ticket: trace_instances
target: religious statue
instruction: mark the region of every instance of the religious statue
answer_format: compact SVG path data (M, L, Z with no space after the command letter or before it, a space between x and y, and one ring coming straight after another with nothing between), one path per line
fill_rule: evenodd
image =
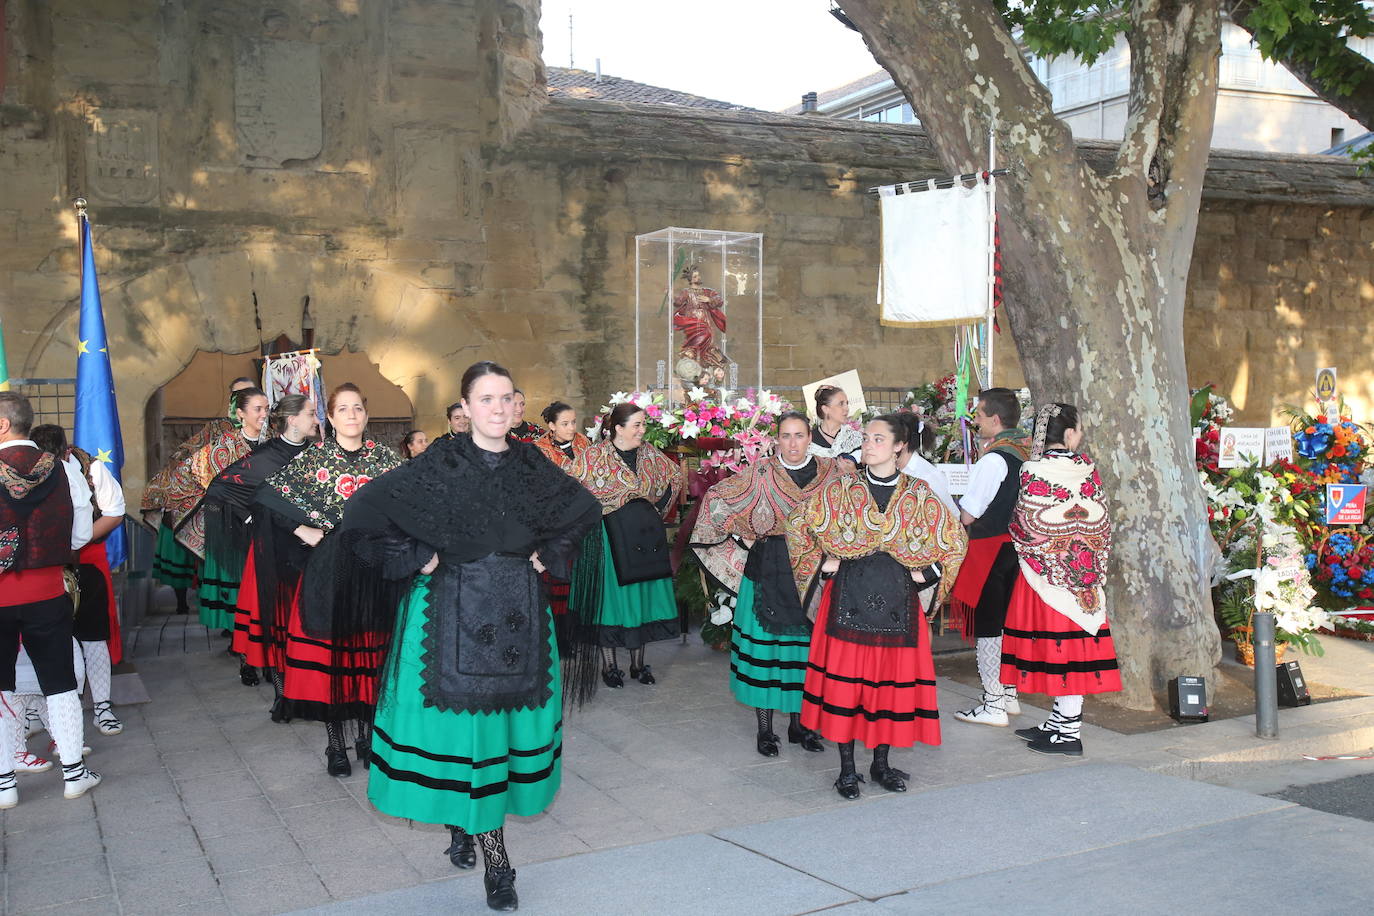
M719 292L703 286L700 269L690 264L682 273L688 284L673 297L673 327L683 334L683 343L679 349L675 372L680 379L702 387L719 388L726 384L728 360L717 342L717 332L723 335L726 329L726 320L723 299Z

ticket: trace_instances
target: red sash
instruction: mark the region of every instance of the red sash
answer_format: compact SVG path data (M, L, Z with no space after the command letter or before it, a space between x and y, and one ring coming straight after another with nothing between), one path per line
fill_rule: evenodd
M989 537L969 539L968 549L951 594L950 623L961 631L965 640L972 642L974 630L974 614L990 572L1002 545L1011 541L1010 534L1005 533Z

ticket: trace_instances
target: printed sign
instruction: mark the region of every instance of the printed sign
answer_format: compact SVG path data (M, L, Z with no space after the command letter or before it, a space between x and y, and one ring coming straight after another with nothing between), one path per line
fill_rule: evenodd
M1326 525L1360 525L1363 521L1366 507L1367 489L1366 485L1344 484L1326 484Z
M961 496L967 493L969 482L971 466L961 463L942 463L935 466L943 473L948 483L952 495Z
M1270 427L1265 430L1265 464L1272 464L1280 460L1293 461L1293 436L1290 427Z
M1263 458L1266 432L1264 428L1222 427L1220 431L1220 443L1218 461L1218 468L1233 468L1260 464Z
M1337 369L1332 367L1318 369L1315 378L1315 389L1318 402L1332 402L1336 400L1338 391L1337 382Z

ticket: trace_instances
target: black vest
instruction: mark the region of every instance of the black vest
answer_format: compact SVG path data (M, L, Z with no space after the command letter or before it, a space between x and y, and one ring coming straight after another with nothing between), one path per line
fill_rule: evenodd
M1023 459L1016 454L1002 450L995 452L1003 458L1007 467L1007 472L989 506L968 528L968 535L971 539L994 537L1006 534L1019 496L1019 477Z

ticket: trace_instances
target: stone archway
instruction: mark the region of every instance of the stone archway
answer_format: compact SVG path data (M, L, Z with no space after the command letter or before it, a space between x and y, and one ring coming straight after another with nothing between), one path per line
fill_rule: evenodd
M248 247L231 251L200 253L129 278L102 282L102 295L125 444L124 485L135 497L145 484L145 447L141 436L129 434L144 427L144 406L152 394L184 370L198 350L240 354L280 335L299 336L303 298L309 295L317 347L330 354L346 350L365 352L386 379L401 388L415 408L417 423L427 427L442 427L444 408L453 398L463 369L479 354L501 355L470 308L459 306L452 290L425 288L404 274L386 270L387 262L369 262L275 247ZM43 343L26 362L37 367L66 354L48 353L54 341L76 340L78 303L74 302L50 324Z

